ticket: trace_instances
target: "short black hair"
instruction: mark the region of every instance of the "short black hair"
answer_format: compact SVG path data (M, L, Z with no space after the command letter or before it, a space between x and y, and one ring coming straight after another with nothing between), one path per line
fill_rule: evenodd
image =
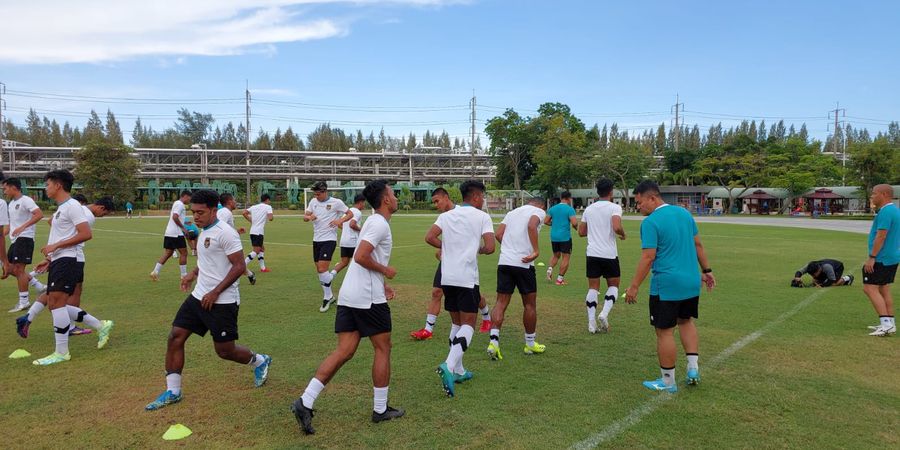
M225 205L229 200L233 199L233 195L227 192L225 193L220 194L219 198L219 202L223 205Z
M72 195L72 198L79 202L80 204L84 205L88 203L88 201L87 197L80 193Z
M106 196L96 200L92 204L103 207L106 211L111 212L115 211L115 206L113 201L111 197Z
M21 191L21 182L18 178L12 177L4 180L2 181L7 185L12 186L16 188L17 190Z
M809 262L806 268L806 272L810 274L810 275L814 275L821 269L821 265L816 261Z
M270 198L269 194L262 194L260 198L261 203L266 201L271 199Z
M361 202L366 201L366 197L362 194L357 194L354 198L353 202L355 203L353 204Z
M192 192L189 190L183 190L180 194L179 198L185 197L186 196L192 196Z
M449 194L447 190L442 187L439 187L433 190L431 195L432 197L440 195L449 197Z
M614 187L613 181L607 178L600 178L596 184L596 188L597 194L601 197L605 197L609 195L612 191Z
M637 195L638 194L642 195L647 194L659 195L659 188L658 184L651 180L642 180L634 189L633 194Z
M388 180L379 179L378 180L374 180L366 184L362 194L373 209L379 209L386 191L389 186Z
M563 191L560 196L562 200L572 198L572 196L571 192L567 191Z
M538 196L534 197L533 197L528 200L528 203L535 204L545 205L546 204L546 200L542 197Z
M463 199L469 199L477 191L482 193L486 193L486 188L484 184L479 181L475 180L469 180L462 183L459 188L462 195Z
M45 174L44 179L46 181L54 181L59 183L62 187L65 192L70 192L73 184L74 184L74 178L73 174L69 171L64 169L57 169L48 172Z
M206 189L202 189L194 192L191 196L190 203L195 204L201 204L206 206L211 209L216 209L218 205L219 199L219 195L214 191Z
M323 191L327 191L328 189L327 183L324 181L318 181L312 185L312 189L314 192Z

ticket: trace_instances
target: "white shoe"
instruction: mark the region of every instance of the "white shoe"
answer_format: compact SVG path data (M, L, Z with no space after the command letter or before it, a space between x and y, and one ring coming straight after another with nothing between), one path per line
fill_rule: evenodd
M868 335L872 336L885 337L892 335L896 333L896 326L884 327L886 326L882 326Z
M155 282L159 280L159 273L155 272L156 271L151 271L150 274L150 279Z
M12 313L13 313L26 310L30 308L30 303L27 302L23 303L19 302L21 303L16 303L18 304L7 312Z
M588 330L590 334L595 334L597 333L597 329L596 324L595 322L589 322L588 326Z
M609 325L608 320L606 317L602 316L598 316L599 321L600 323L600 327L599 331L602 333L608 333L609 331Z
M552 277L553 269L552 267L550 268L548 268L546 273L546 277L548 281L552 281Z
M327 312L331 305L336 302L336 301L333 295L330 299L323 299L323 301L322 305L319 309L320 312Z

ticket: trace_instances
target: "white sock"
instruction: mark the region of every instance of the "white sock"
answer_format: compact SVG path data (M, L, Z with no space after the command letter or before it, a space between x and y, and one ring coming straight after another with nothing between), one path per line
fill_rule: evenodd
M36 317L45 307L45 305L39 302L34 302L31 306L27 313L29 322L34 322Z
M451 347L446 360L447 367L451 369L461 366L462 360L464 353L468 348L474 334L474 330L472 326L465 324L460 326L460 328L455 337L453 345Z
M30 301L29 293L30 292L27 291L23 292L19 292L19 304L28 304Z
M68 344L68 333L70 328L71 322L66 308L59 308L51 310L53 318L53 323L55 334L56 352L62 355L65 355L69 353Z
M266 267L265 265L264 252L260 252L258 255L258 259L259 265L261 269L265 269Z
M663 381L665 382L666 386L671 386L675 385L675 367L667 369L661 367L661 372Z
M318 274L319 281L323 289L323 294L325 299L329 299L333 297L333 293L331 287L331 282L335 276L330 272L324 272Z
M489 307L486 304L484 308L479 308L479 310L482 316L482 320L486 321L490 321L491 320Z
M535 341L536 333L525 333L525 342L526 346L530 347L534 347Z
M179 266L181 277L185 277L187 274L187 265L179 265Z
M374 399L374 406L373 411L380 414L385 412L387 408L388 396L388 389L390 389L386 386L381 388L377 387L373 387Z
M493 328L489 331L490 341L490 342L498 346L499 348L500 331L501 330L497 328Z
M618 295L618 287L609 287L606 292L605 297L604 304L600 314L600 316L604 318L608 317L609 313L613 307L615 302Z
M169 391L173 394L177 395L181 393L181 387L182 375L179 373L168 373L166 376L167 391Z
M158 274L161 272L163 265L157 262L153 271L154 273Z
M846 275L841 278L845 283L850 281L850 277L847 275Z
M246 258L246 263L249 264L252 260L256 258L257 254L256 253L251 251Z
M41 291L45 290L46 286L39 281L36 277L32 276L30 280L29 281L29 285L35 288L36 290Z
M882 327L885 328L890 328L892 325L892 321L890 316L880 316L880 322Z
M448 343L448 348L452 348L454 339L457 335L459 331L460 327L459 325L455 324L451 324L451 326Z
M310 381L303 394L302 395L302 399L303 405L307 408L312 409L314 403L318 396L325 387L319 380L314 377Z
M262 365L265 361L265 355L261 354L255 353L253 357L249 363L247 364L251 365L254 369Z
M557 282L563 282L564 280L564 276L562 275L558 275L557 278Z
M699 368L698 363L699 355L695 353L688 353L686 354L687 364L687 368L688 370L695 369L695 370Z
M38 275L39 274L35 271L31 271L30 273L29 271L29 275L32 279L37 277Z
M596 310L598 303L599 292L594 289L589 289L586 295L585 302L587 310L588 320L588 324L596 325Z
M93 329L98 330L101 328L102 324L97 318L89 314L80 308L78 307L67 305L66 309L70 319L73 322L81 322Z
M431 314L427 314L426 316L425 329L430 332L433 332L433 329L436 322L436 317L438 316Z

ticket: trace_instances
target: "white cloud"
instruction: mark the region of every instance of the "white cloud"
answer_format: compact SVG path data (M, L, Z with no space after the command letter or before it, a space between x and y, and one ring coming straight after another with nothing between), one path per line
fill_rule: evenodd
M297 7L330 4L345 4L353 6L370 6L383 4L421 7L469 3L465 0L120 0L45 0L39 2L27 1L3 2L4 43L0 48L0 63L30 64L99 63L144 57L169 58L182 58L186 56L209 56L232 55L256 51L271 54L275 51L273 44L341 37L349 32L348 23L332 18L312 17L309 11L300 13Z

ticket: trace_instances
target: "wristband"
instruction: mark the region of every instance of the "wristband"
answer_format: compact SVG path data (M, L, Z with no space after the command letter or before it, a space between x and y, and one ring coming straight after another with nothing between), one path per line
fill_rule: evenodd
M704 274L712 273L714 271L710 268L705 268L707 269L703 269L702 272Z
M876 255L871 255L870 253L869 258L875 259L876 257Z

